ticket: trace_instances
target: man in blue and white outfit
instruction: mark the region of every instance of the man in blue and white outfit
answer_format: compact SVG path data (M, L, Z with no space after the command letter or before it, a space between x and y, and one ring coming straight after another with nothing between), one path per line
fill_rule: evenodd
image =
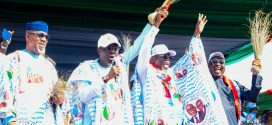
M16 124L25 125L25 124L46 125L52 125L59 124L56 122L62 119L57 120L53 110L52 103L50 100L51 91L53 86L56 82L58 80L58 76L55 68L50 61L43 56L46 51L46 47L49 39L48 30L48 26L45 22L41 21L34 21L26 24L26 31L25 36L26 44L26 48L22 50L18 50L8 55L7 56L9 65L8 69L10 73L11 84L10 95L11 104L16 114Z
M135 73L137 77L133 85L132 96L132 104L136 106L134 106L134 116L136 120L137 124L145 124L149 125L156 124L179 124L179 125L183 123L183 111L180 93L178 90L175 79L174 71L170 66L171 59L176 55L176 52L168 49L166 45L162 44L156 45L151 49L154 43L155 36L150 36L145 39L144 45L141 49L139 54L138 61L136 67L136 73ZM197 25L196 28L201 29L195 34L200 35L203 30L206 20L204 19L200 21L202 21L204 25Z
M111 125L115 124L124 125L134 125L130 99L130 90L128 84L128 75L126 67L139 53L139 51L143 44L144 38L151 35L157 34L159 30L158 28L160 24L167 16L166 12L161 13L162 10L158 10L158 14L154 21L152 19L145 27L139 37L135 40L133 45L123 53L119 55L119 50L121 46L116 36L112 34L108 33L101 36L98 41L97 51L99 58L95 60L86 61L80 64L73 72L68 81L69 86L71 87L70 92L70 101L73 107L77 107L81 109L77 111L73 110L72 112L79 113L77 116L82 116L82 121L84 125ZM81 124L80 121L76 120L77 124Z

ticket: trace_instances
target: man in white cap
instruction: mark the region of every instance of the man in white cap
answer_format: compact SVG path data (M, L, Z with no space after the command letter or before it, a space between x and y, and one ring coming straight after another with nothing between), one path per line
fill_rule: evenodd
M134 83L133 86L141 86L142 91L133 93L132 92L133 97L137 97L140 102L132 102L135 104L134 115L135 119L142 120L142 123L138 124L154 124L163 125L168 124L170 125L183 124L183 110L181 101L181 97L179 93L174 79L175 76L172 68L170 68L170 64L172 59L176 54L176 52L168 49L166 45L162 44L156 45L151 49L152 45L154 44L155 36L149 36L149 38L145 40L143 47L140 51L136 68L135 75L136 73L138 83ZM200 35L203 30L206 23L207 23L206 17L200 13L194 36L191 40L199 39ZM142 111L136 108L142 108ZM136 101L138 100L134 99Z
M133 121L130 98L130 90L128 86L128 74L126 68L129 63L137 56L141 47L143 47L143 39L149 36L156 35L159 30L158 28L160 24L168 15L168 11L164 10L157 10L158 14L154 22L150 21L151 24L147 24L146 26L140 35L135 41L133 45L123 53L120 56L119 51L121 46L117 38L112 34L108 33L101 36L98 41L98 46L97 51L99 58L95 60L86 61L80 64L73 72L68 81L68 84L74 88L70 90L70 100L72 106L78 106L77 103L81 103L82 109L83 109L82 114L76 116L83 116L83 125L90 125L94 124L99 125L111 125L115 124L126 125L134 125ZM80 111L75 111L78 113Z
M224 74L225 70L225 60L224 55L220 52L215 52L211 54L210 55L208 61L208 66L216 85L226 114L228 121L230 125L237 125L240 119L241 115L241 100L245 101L249 101L255 103L257 102L258 96L262 87L261 88L262 77L257 74L253 74L252 77L252 83L251 90L248 89L241 85L239 82L228 79ZM260 61L258 60L254 60L252 65L260 66Z
M51 90L53 86L58 80L58 76L55 68L50 61L43 56L46 51L46 47L49 39L48 30L48 26L45 22L41 21L34 21L26 24L26 31L25 36L26 44L26 48L22 50L18 50L8 55L7 55L9 63L9 71L11 83L11 95L9 96L15 111L16 115L16 124L22 125L28 124L43 125L47 124L53 125L57 124L55 117L53 112L52 101L50 101Z

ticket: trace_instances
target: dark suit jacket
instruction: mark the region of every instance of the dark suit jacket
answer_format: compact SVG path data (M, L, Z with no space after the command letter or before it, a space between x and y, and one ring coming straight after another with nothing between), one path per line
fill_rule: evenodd
M196 114L199 120L198 123L200 123L204 120L205 116L205 113L202 111L198 111L197 114ZM190 120L191 122L196 123L195 119L194 118L193 116Z

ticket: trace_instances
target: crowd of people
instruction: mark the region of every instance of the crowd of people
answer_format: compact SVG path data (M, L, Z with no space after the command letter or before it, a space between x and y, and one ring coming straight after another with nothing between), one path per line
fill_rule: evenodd
M98 58L94 60L90 60L80 63L78 67L73 71L66 84L68 88L64 99L52 94L52 89L59 79L55 66L55 62L46 55L46 48L49 41L49 32L47 23L40 21L30 22L26 24L25 37L26 44L25 49L16 51L6 55L6 51L12 38L12 32L2 30L3 39L0 50L0 89L0 125L62 125L66 124L83 125L113 125L117 124L124 125L171 125L194 124L203 124L208 117L210 112L204 103L203 100L199 99L185 106L183 104L181 91L176 81L177 77L183 77L187 72L185 71L181 74L175 74L174 69L170 65L173 58L176 54L175 50L170 50L166 45L162 44L153 46L161 24L168 15L168 11L164 9L156 9L157 14L154 19L148 19L148 22L132 46L122 53L119 53L121 45L116 36L110 33L102 34L97 43L97 50ZM258 97L262 86L262 76L257 73L252 73L252 84L251 89L247 89L238 82L230 79L224 75L225 69L225 56L220 52L210 53L207 63L208 68L217 89L224 110L217 112L224 112L229 125L248 124L257 124L272 125L272 110L265 110L258 122L256 113ZM199 14L191 42L192 43L201 41L201 34L208 21L205 15ZM127 67L132 60L138 56L138 58L133 79L129 79ZM247 114L242 111L242 102L245 101L255 104L247 107L251 108ZM254 60L252 65L261 67L261 60ZM133 81L132 91L129 87L129 81ZM202 60L192 60L197 65ZM190 118L185 118L184 113L189 114Z

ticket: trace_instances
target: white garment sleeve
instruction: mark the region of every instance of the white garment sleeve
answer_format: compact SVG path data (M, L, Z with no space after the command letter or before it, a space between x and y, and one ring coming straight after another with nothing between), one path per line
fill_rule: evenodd
M139 53L138 60L136 66L136 72L140 78L140 83L143 83L145 81L147 73L146 71L149 65L149 63L151 56L151 50L153 45L155 41L155 38L159 31L159 29L153 26L152 26L151 30L148 32L144 39L144 41Z
M188 47L190 46L190 48L188 48L193 51L189 51L188 49L188 52L186 52L187 54L192 55L196 50L193 49L196 48L201 48L199 49L203 52L199 52L199 54L205 54L204 47L203 47L201 38L196 38L198 37L193 36L190 41L190 45ZM182 61L184 56L183 56L171 67L177 67L177 64L178 66L180 62L184 62ZM195 42L197 42L200 44L195 44ZM204 57L205 57L205 55L201 55ZM196 47L197 46L199 47Z
M89 64L85 63L83 63L77 68L75 70L70 77L68 81L68 86L72 86L77 89L80 100L84 102L88 102L94 98L98 96L101 96L102 92L102 88L106 85L105 84L102 79L103 78L99 78L99 75L94 71L90 68Z
M136 39L131 47L126 50L122 55L121 53L122 58L124 61L127 66L139 53L139 51L142 45L143 41L143 40L145 36L150 30L152 26L148 23L145 27L141 33Z
M90 101L94 98L98 96L101 96L102 92L101 89L103 89L99 86L95 85L97 83L92 83L85 81L80 81L76 82L80 85L78 86L79 92L79 96L82 102L83 101L85 103Z

